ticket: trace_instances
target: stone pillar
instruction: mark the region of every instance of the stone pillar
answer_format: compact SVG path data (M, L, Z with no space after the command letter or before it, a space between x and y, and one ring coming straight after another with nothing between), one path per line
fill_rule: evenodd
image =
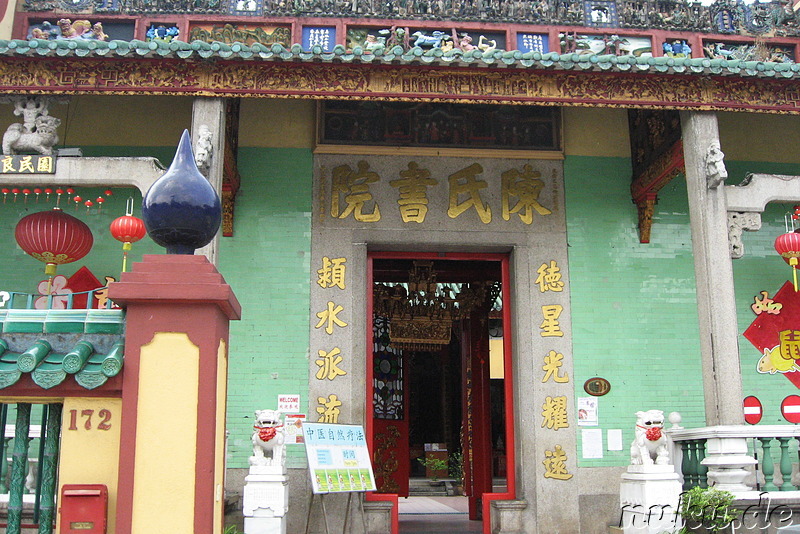
M749 454L747 437L712 437L707 440L707 457L703 459L701 463L708 468L708 484L720 490L735 492L746 492L753 489L744 482L752 472L753 468L758 472L758 461Z
M109 297L126 309L125 370L123 377L119 487L116 515L116 534L146 534L157 532L184 534L222 532L224 499L224 460L227 358L229 321L240 319L241 308L234 294L214 266L202 255L145 255L142 262L134 264L132 272L122 274L121 281L110 285Z
M245 484L243 496L244 534L286 534L287 515L289 504L288 482L285 465L250 465L249 473L245 478Z
M680 478L672 465L630 465L623 475L620 490L620 504L622 511L622 531L626 534L656 534L667 531L672 531L678 524L678 511L681 488Z
M729 251L725 189L720 182L719 165L716 171L712 169L714 145L719 149L717 117L713 112L698 112L682 111L681 116L686 176L696 281L703 374L706 420L707 425L743 424L741 375L738 345L738 334L732 266Z
M207 178L218 194L222 198L223 167L224 161L225 139L226 102L224 98L195 97L193 105L191 136L195 157L198 158L198 145L202 142L210 141L211 150L206 164L202 161L197 161L199 169ZM205 255L211 263L218 265L218 250L220 235L219 231L215 238L206 246L197 250L196 254Z

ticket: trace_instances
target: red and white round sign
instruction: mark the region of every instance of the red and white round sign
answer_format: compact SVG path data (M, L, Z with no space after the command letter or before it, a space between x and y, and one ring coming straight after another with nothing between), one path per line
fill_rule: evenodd
M791 423L800 423L800 396L796 395L789 395L781 402L781 411L784 418Z
M744 399L743 403L744 419L749 424L755 424L759 423L763 416L762 404L758 398L754 396L749 396Z

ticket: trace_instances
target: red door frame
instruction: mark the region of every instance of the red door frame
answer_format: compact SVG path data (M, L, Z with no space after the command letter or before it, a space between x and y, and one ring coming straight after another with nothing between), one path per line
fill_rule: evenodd
M513 390L514 381L512 357L509 255L505 254L461 253L438 253L386 252L368 251L366 277L367 290L366 309L366 358L372 358L373 340L373 259L412 259L497 261L501 262L502 315L504 330L503 342L504 356L505 434L507 470L507 491L503 493L486 493L483 497L483 534L491 534L490 507L492 500L510 500L516 498L516 477ZM373 366L367 363L366 367L365 422L367 443L371 454L374 449L373 438L373 399L372 394ZM397 494L380 494L373 492L366 492L366 501L387 501L393 503L391 518L392 534L399 533L398 498Z

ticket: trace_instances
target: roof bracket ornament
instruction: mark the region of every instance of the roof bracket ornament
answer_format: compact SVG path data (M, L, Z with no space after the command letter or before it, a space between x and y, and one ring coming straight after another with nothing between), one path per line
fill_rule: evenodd
M707 150L705 159L706 167L706 174L707 184L709 189L716 189L722 184L728 176L727 170L724 164L724 155L718 141L712 141Z

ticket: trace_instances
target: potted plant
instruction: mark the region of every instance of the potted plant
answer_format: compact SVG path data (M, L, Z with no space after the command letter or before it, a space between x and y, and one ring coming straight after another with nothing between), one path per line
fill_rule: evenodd
M464 489L463 456L462 452L457 451L450 455L449 461L448 472L449 476L454 479L454 484L457 495L462 495Z
M446 460L427 456L418 458L418 460L428 471L430 479L432 483L438 483L440 474L447 472L448 466L448 461Z
M682 494L679 509L679 513L685 523L678 534L685 534L701 532L713 533L730 532L730 525L742 512L732 506L735 496L730 492L716 489L712 487L704 488L697 486Z

